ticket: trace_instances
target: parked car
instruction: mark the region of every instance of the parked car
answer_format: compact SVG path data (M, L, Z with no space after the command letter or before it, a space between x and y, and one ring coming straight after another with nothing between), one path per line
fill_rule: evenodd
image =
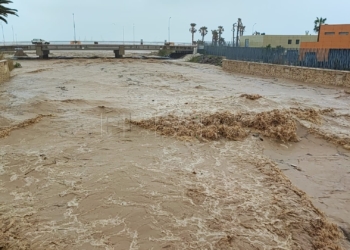
M51 43L42 39L33 39L32 42L32 44L49 44Z

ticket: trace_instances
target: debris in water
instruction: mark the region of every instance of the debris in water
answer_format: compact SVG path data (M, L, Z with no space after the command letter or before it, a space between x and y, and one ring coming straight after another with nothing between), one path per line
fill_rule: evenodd
M350 138L343 138L338 135L332 134L328 134L324 132L317 128L313 127L308 130L310 133L315 134L328 141L333 143L337 145L343 146L344 149L350 150Z
M315 110L315 109L310 108L308 109L295 108L291 108L291 113L300 119L303 120L309 121L316 124L320 124L321 123L321 119L320 112Z
M290 166L299 171L302 171L299 167L293 164L290 164Z
M239 97L245 97L247 99L252 100L256 100L262 98L262 96L258 94L243 94Z
M295 108L290 108L290 110L285 109L281 110L276 109L271 111L267 111L259 113L241 113L233 114L229 112L219 112L211 115L205 114L201 115L194 113L186 117L180 117L171 115L138 121L128 121L135 125L158 132L163 135L174 136L181 139L196 138L201 141L210 140L226 139L233 140L243 140L252 132L254 137L258 137L262 141L260 134L272 138L285 142L298 142L296 119L309 121L315 124L320 124L322 120L322 114L326 114L335 110L331 109L317 110L311 108L307 109ZM339 138L334 135L326 135L315 128L310 128L309 132L319 135L325 139L350 150L350 138Z
M257 113L243 113L233 114L229 112L216 113L211 115L204 115L199 119L198 113L184 118L170 115L168 116L149 119L138 121L130 121L132 124L137 125L143 128L156 131L163 135L181 137L192 137L203 138L211 140L216 140L224 138L231 140L241 140L247 137L249 133L248 129L253 129L258 131L265 136L277 139L283 141L291 141L295 142L299 141L296 132L297 128L294 120L287 110L274 110L270 111Z
M10 127L0 130L0 138L3 138L7 136L14 130L21 129L19 128L24 128L31 125L39 122L42 118L47 117L52 117L52 115L43 115L41 114L36 117L31 119L26 120L18 124L10 126Z

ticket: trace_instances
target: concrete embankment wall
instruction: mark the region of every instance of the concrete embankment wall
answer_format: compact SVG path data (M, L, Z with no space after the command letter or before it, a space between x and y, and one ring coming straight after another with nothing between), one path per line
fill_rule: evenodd
M1 60L0 63L0 84L8 80L9 80L10 76L10 71L8 65L8 61L6 60Z
M325 69L312 68L291 66L271 64L260 63L240 61L228 60L223 60L223 69L227 71L232 72L254 75L261 76L281 78L294 80L307 83L311 83L320 84L341 86L346 87L350 87L350 72L346 71L331 70Z

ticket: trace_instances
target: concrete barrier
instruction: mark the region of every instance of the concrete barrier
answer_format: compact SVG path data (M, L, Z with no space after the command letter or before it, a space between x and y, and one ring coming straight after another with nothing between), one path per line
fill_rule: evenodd
M260 63L240 61L228 60L223 60L222 66L224 70L231 72L241 73L245 74L261 76L281 78L294 80L307 83L311 83L320 84L341 86L346 87L350 87L350 71L342 71L325 69L313 68L301 67L282 65Z
M8 61L6 60L1 60L0 63L0 83L2 83L10 79L10 71L8 65Z

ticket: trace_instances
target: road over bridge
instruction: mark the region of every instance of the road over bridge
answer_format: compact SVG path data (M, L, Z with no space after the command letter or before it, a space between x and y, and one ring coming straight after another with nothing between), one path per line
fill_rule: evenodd
M69 45L65 44L61 44L47 45L42 44L38 45L18 45L4 46L0 46L0 51L3 52L7 51L8 52L15 51L19 49L26 51L35 50L37 55L41 58L48 58L49 54L51 50L112 50L114 53L116 58L120 58L124 55L126 50L168 50L172 53L189 54L193 53L196 46L190 45L141 45L107 44L71 44Z

